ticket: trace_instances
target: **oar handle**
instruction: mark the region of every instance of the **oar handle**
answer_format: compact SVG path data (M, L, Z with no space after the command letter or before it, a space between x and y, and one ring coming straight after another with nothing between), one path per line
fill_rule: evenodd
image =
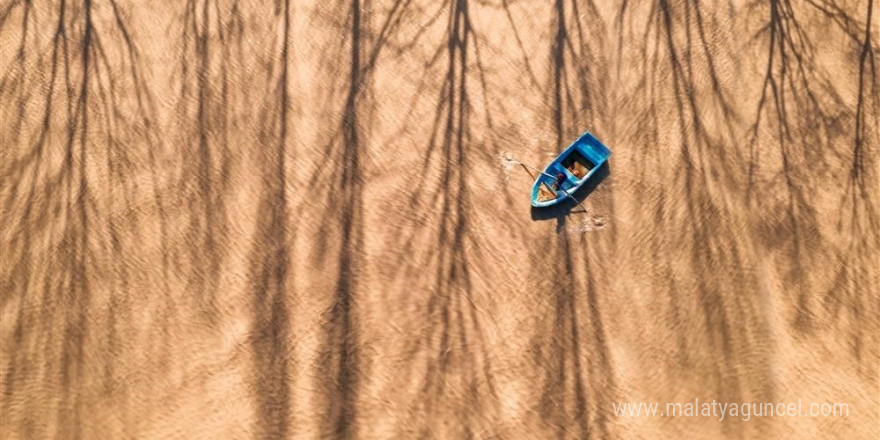
M534 167L528 165L518 160L517 161L517 162L526 167L532 170L551 178L555 179L556 177L549 174L541 170Z

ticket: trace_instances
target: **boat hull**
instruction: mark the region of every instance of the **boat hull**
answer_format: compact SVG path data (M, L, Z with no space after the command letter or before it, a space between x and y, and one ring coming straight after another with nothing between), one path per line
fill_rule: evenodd
M590 133L586 132L556 157L544 170L544 174L540 174L533 185L531 195L531 203L533 207L539 208L557 205L570 197L590 179L607 161L611 153L609 149ZM566 177L559 186L556 177L560 172Z

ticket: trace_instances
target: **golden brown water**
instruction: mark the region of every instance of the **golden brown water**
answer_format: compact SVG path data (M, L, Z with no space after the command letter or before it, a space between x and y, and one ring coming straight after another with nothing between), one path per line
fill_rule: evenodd
M878 11L873 0L760 1L634 0L620 2L503 0L239 1L8 0L0 3L0 332L1 437L98 439L295 438L877 438L880 428L880 222ZM532 212L527 201L534 175L510 157L541 167L586 129L610 146L614 156L572 208ZM637 417L614 414L617 402L687 402L696 399L736 402L844 402L849 417Z

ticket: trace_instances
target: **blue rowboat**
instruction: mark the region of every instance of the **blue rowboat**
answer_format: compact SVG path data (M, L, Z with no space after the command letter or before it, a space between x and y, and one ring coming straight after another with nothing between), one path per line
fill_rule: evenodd
M537 178L532 188L531 197L531 204L535 207L546 207L555 205L569 198L575 199L572 194L585 184L601 167L609 158L611 151L590 133L586 132L582 135L554 159Z

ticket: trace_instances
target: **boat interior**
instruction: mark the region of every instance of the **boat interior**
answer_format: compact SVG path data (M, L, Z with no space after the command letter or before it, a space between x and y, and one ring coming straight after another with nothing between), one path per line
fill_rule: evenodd
M585 157L577 150L573 150L562 162L562 166L577 180L583 179L595 166L590 160Z
M538 201L543 202L553 200L557 198L557 193L549 183L545 180L540 183L538 188L537 199Z

